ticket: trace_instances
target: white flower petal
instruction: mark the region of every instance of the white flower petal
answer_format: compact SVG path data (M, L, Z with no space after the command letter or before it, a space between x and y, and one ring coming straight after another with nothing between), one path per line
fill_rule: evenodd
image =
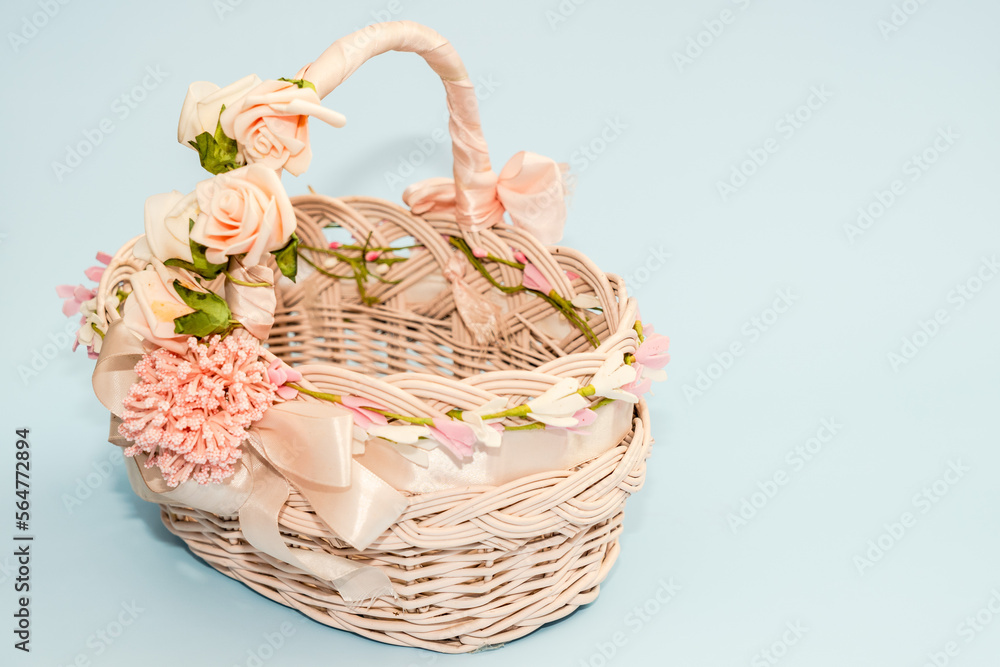
M589 404L588 400L578 394L579 382L576 378L565 378L552 387L537 398L528 402L529 416L543 423L554 425L576 425L576 420L571 416Z
M464 411L462 417L462 421L469 425L477 439L477 441L487 447L499 447L502 441L501 434L493 428L488 425L479 415L468 411Z
M634 381L636 376L636 369L630 365L625 364L623 360L610 356L597 371L591 381L595 389L595 395L610 398L617 398L616 390Z
M539 422L556 427L562 427L566 428L575 426L578 424L578 420L571 416L555 416L543 414L529 413L529 417Z
M413 463L423 468L429 467L429 457L426 450L409 444L379 440Z
M645 366L643 366L642 377L655 381L663 381L667 379L667 373L665 369L655 369Z
M503 411L507 405L507 399L503 397L498 397L491 400L476 410L470 411L463 411L463 415L469 413L481 416Z
M369 427L368 432L370 436L382 438L393 442L407 444L414 444L422 437L426 438L430 436L430 429L422 425L387 425Z
M571 301L572 305L578 308L587 309L600 307L601 303L599 299L595 295L585 294L578 294Z

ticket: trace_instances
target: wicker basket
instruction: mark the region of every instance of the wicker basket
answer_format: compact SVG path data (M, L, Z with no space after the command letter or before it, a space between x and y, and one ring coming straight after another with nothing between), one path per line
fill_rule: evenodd
M305 250L305 262L315 267L295 283L278 283L275 322L266 343L268 350L303 374L302 385L313 391L362 396L398 412L416 416L474 408L499 397L512 406L522 405L566 377L587 382L609 357L624 358L638 349L637 306L618 277L603 273L579 251L543 244L524 229L505 224L470 225L450 214L429 210L420 215L390 202L362 197L336 199L314 194L293 198L301 247L327 247L326 229L338 227L374 246L391 247L406 239L421 248L360 291L356 283L337 278L346 268L322 252ZM624 428L596 454L565 469L538 471L496 484L465 484L422 492L399 487L407 502L397 521L363 549L355 549L331 530L293 486L277 517L281 538L290 549L331 554L376 567L389 576L396 594L359 604L346 601L331 583L261 552L244 539L239 515L196 510L152 493L139 494L161 503L164 524L208 564L273 600L300 611L319 622L383 642L452 653L468 652L516 639L594 600L618 553L625 500L642 486L652 439L644 401L619 411ZM486 154L472 95L459 98L456 89L469 86L463 67L448 43L425 27L405 23L376 25L338 42L301 73L326 94L368 58L389 50L415 51L446 80L456 160L468 161L470 152ZM587 314L596 345L579 328L554 326L552 305L528 292L502 295L502 337L488 345L466 324L445 278L461 248L483 248L492 255L509 261L489 264L489 275L466 272L466 288L484 299L497 299L495 285L517 285L522 281L512 249L518 249L567 300L585 294L601 304ZM99 287L99 306L110 321L120 319L114 296L144 264L133 256L133 241L117 252ZM415 299L415 290L429 285L433 298ZM463 186L456 166L459 195Z

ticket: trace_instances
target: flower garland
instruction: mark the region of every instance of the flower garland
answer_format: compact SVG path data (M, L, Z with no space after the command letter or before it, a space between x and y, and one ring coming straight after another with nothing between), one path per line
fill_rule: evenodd
M224 88L203 81L190 86L178 127L178 140L197 151L201 165L213 175L186 194L175 191L149 196L144 209L145 234L133 246L132 256L146 265L110 296L106 308L119 312L123 326L142 340L147 352L135 367L138 380L127 390L119 433L132 443L125 455L147 454L146 465L158 467L171 487L192 479L202 484L222 481L231 475L247 431L277 401L294 401L299 393L340 405L352 413L356 427L368 436L418 448L434 442L464 459L476 446L499 447L502 432L554 428L584 434L600 408L614 401L637 402L654 379L663 379L669 340L637 322L638 347L635 354L606 360L585 386L575 378L564 378L539 396L512 407L502 397L474 410L451 409L436 417L404 416L362 397L321 392L302 386L302 375L262 347L274 322L276 269L285 279L296 281L300 259L317 272L335 279L354 280L362 304L373 305L379 300L367 291L368 282L399 283L386 275L394 265L409 259L394 253L423 246L377 247L368 238L349 244L334 242L325 247L302 245L296 235L296 216L278 173L301 174L309 165L308 117L312 116L338 128L344 124L343 116L322 107L314 85L308 81L283 79L264 81L250 75ZM514 261L469 246L463 237L448 237L448 242L495 288L505 294L528 292L550 304L596 348L601 343L587 322L587 310L600 310L600 302L590 294L564 299L523 253L512 249ZM84 345L93 359L100 354L108 325L105 313L97 313L96 288L64 285L57 288L66 315L82 315L75 346ZM522 272L521 284L504 285L490 271L486 263L501 263ZM87 278L99 283L112 257L99 252L99 265L86 270ZM333 265L348 267L348 275L329 271Z

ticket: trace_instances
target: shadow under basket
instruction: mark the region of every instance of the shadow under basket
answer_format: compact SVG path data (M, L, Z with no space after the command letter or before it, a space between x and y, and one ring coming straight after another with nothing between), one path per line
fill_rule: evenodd
M407 496L408 506L398 520L365 550L356 550L335 536L294 488L278 519L280 532L289 547L322 551L379 567L389 576L397 595L360 604L347 602L327 582L261 553L243 539L238 518L163 503L164 525L211 566L279 603L298 610L318 622L382 642L450 653L470 652L514 640L595 600L601 584L617 558L625 500L643 485L651 441L646 403L641 400L632 410L631 427L617 445L571 469L540 472L497 486L463 486ZM579 330L553 344L563 356L537 343L537 327L511 325L505 346L475 346L462 329L447 290L420 305L407 298L406 285L427 282L441 267L429 257L413 257L406 282L379 284L372 289L379 302L369 306L344 291L344 283L315 270L293 285L279 287L279 303L268 347L286 362L298 366L315 386L339 388L309 369L327 367L332 375L362 371L382 381L406 381L416 369L447 384L489 371L536 368L569 361L571 350L594 351ZM323 245L325 227L344 227L360 238L373 234L381 246L406 238L441 238L441 232L459 233L452 222L418 217L389 202L365 198L334 199L315 195L295 199L299 232L304 245ZM629 302L617 277L603 275L583 255L564 248L543 249L580 274L584 282L611 284L613 295ZM532 296L512 295L509 311L515 324L549 316ZM592 324L602 339L629 322L609 323L607 312ZM500 242L530 243L524 237Z
M450 653L469 652L515 640L596 600L600 585L617 559L625 499L642 486L649 446L646 406L640 403L631 433L620 445L575 470L536 475L499 487L468 487L410 496L408 510L369 548L361 552L343 545L315 516L306 502L294 492L279 519L279 528L289 546L323 551L378 566L390 577L399 598L377 600L364 608L345 602L334 589L321 580L262 555L242 540L238 519L162 504L165 527L185 541L192 551L216 569L277 602L298 610L318 622L382 642Z

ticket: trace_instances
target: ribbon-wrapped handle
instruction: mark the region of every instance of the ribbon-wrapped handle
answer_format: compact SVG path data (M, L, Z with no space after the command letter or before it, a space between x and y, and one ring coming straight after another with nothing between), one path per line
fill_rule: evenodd
M565 167L548 158L525 152L515 155L498 176L492 169L481 125L475 87L454 47L434 30L409 20L370 25L335 42L312 63L301 69L296 77L306 79L315 85L319 96L324 97L342 83L368 59L389 51L413 52L421 56L442 79L446 92L454 164L453 179L432 179L410 186L403 198L415 213L431 211L453 213L457 222L472 231L482 231L502 221L504 212L508 212L513 223L531 233L544 243L551 244L560 240L565 213L563 174Z

